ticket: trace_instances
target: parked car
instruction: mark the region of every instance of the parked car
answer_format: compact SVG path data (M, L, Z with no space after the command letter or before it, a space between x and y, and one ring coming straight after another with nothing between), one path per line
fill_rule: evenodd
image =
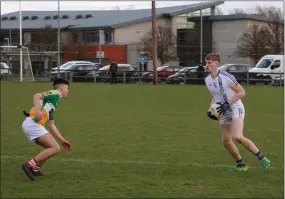
M60 70L64 70L68 67L75 64L93 64L92 62L88 61L69 61L59 66L59 67ZM55 71L59 70L58 69L58 67L54 67L53 69L52 67L52 72Z
M0 76L1 80L4 79L6 79L7 80L11 74L11 72L10 67L6 64L8 63L2 62L1 61L0 72Z
M183 66L161 66L157 68L157 75L158 81L165 81L167 77L174 74L183 68ZM153 72L146 72L142 74L141 79L144 82L149 82L153 81Z
M166 83L169 84L180 84L185 83L185 77L186 79L186 84L204 84L204 76L205 78L207 74L205 71L203 79L199 79L199 77L197 71L197 70L199 66L195 66L193 67L186 67L182 69L173 75L169 76L166 80ZM203 66L205 70L206 67L207 66Z
M247 80L247 74L250 69L251 69L250 65L244 64L225 64L219 67L219 69L223 71L225 71L233 75L239 83L248 81Z
M166 83L169 84L179 84L184 83L185 73L187 78L187 73L192 69L196 67L185 67L183 68L174 74L167 77L166 79Z
M92 63L87 63L83 64L76 63L66 66L68 67L60 68L59 74L61 78L68 79L68 81L71 77L71 73L72 75L72 81L76 82L80 81L79 82L85 81L88 74L92 71L96 71L96 65ZM56 78L57 78L58 71L57 70L53 70L51 74L51 80L53 80Z
M137 75L133 66L129 64L118 64L117 81L118 82L124 82L124 72L125 74L126 82L128 82ZM87 76L88 81L94 81L94 80L96 76L96 82L110 82L111 78L110 73L109 75L110 64L99 69L98 71L94 72L90 72Z

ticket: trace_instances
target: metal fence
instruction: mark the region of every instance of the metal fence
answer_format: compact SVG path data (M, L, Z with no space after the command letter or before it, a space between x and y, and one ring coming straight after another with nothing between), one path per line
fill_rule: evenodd
M260 73L238 72L230 73L235 76L236 80L240 83L244 85L257 85L255 84L263 85L284 86L284 73ZM67 79L71 82L79 82L102 83L111 83L111 74L106 71L96 71L92 70L88 71L86 70L82 71L78 70L60 70L59 73L61 78ZM204 79L209 74L205 72L203 73L191 72L186 73L178 72L158 72L157 81L161 84L205 84ZM130 84L143 83L152 83L154 78L153 71L118 71L116 76L118 83ZM52 71L50 70L43 70L39 71L37 70L33 72L34 82L49 82L58 77L57 70ZM19 80L20 76L19 71L11 69L1 69L1 80L11 81L15 81ZM23 70L23 81L30 81L33 79L30 70Z

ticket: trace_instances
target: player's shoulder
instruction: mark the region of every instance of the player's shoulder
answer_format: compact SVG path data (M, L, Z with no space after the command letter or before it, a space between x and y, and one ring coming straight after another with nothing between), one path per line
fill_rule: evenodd
M49 90L44 92L43 91L44 96L57 95L59 95L60 94L58 90Z
M205 80L206 82L211 80L211 78L210 74L206 76Z
M225 71L220 70L219 75L223 77L233 77L233 75Z

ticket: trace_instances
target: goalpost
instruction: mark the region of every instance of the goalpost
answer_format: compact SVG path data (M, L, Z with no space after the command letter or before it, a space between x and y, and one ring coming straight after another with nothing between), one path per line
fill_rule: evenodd
M20 46L0 46L1 48L1 54L4 55L11 57L13 61L11 62L14 63L19 63L20 75L19 73L20 81L20 82L25 81L34 81L34 77L31 60L30 57L29 50L27 47L18 45ZM12 77L13 75L13 70L12 72Z

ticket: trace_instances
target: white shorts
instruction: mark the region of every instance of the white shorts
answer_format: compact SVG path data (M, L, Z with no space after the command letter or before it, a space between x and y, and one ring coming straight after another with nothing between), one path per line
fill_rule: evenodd
M22 124L22 128L24 133L27 137L30 142L35 142L37 138L47 133L49 133L44 127L38 124L30 117L26 117L26 118Z
M235 107L231 108L231 111L229 111L229 110L225 112L225 114L221 116L219 120L220 124L230 124L232 123L232 119L235 118L240 118L244 120L245 115L245 111L244 107Z

